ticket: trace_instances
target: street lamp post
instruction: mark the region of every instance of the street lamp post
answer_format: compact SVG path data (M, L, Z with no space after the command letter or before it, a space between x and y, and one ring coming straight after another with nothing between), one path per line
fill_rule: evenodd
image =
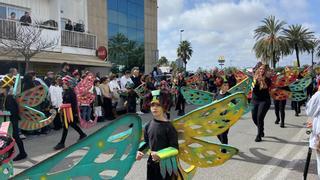
M225 62L225 60L224 56L220 56L218 59L218 62L221 67L221 70Z
M185 31L182 29L180 29L180 42L182 42L182 33Z

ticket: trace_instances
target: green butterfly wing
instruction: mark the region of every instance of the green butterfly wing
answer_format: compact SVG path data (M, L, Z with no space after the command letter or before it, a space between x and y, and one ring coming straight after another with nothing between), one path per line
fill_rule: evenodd
M292 84L289 85L289 87L290 91L295 92L299 91L303 91L305 89L312 83L312 79L308 77L306 78L304 78L292 83Z
M201 106L206 105L212 102L213 100L213 94L205 91L197 90L185 87L182 87L180 91L188 103L195 105Z
M230 146L212 143L201 139L204 137L210 137L218 135L224 132L237 122L244 113L247 108L247 99L245 93L236 93L218 101L213 102L210 104L199 108L173 121L173 124L179 135L179 153L178 158L190 165L197 167L211 167L219 165L225 162L238 152L237 149ZM225 149L227 153L222 153L221 149Z
M235 86L231 88L228 92L231 94L233 94L239 92L243 92L247 95L248 95L252 88L252 85L253 81L252 77L249 77L245 79L239 83Z
M82 141L77 143L53 156L33 167L11 178L16 180L33 179L53 180L58 179L69 179L79 177L88 177L92 179L123 179L129 171L135 161L136 154L141 136L142 128L140 117L135 115L126 115L112 122L86 138ZM68 169L54 172L50 172L59 162L61 163L67 156L79 150L86 151L86 154L82 156L81 160ZM108 173L108 171L116 172L107 176L100 173ZM101 158L101 156L107 156L112 158ZM127 129L129 130L122 130Z

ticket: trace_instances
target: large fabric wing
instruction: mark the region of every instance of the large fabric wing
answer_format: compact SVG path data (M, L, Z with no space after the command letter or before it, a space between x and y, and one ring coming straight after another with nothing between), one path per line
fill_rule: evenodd
M186 79L186 84L189 85L200 81L200 79L199 75L194 75Z
M234 74L235 77L237 81L237 83L239 83L246 79L247 77L248 79L248 75L243 72L244 71L237 70Z
M54 119L56 115L56 111L55 110L51 110L51 115L47 118L44 113L41 112L33 108L26 106L20 106L19 109L19 114L21 119L19 122L19 128L29 131L34 130L40 129L50 124Z
M88 177L92 179L124 179L134 163L140 140L142 128L140 116L132 115L127 115L116 120L97 131L83 140L49 158L19 174L13 177L14 180L35 179L72 179L78 177ZM63 170L51 172L53 171L55 166L62 162L67 156L79 150L86 151L86 154L82 157L80 161ZM130 129L125 131L121 129L125 128L128 129L130 126ZM114 134L117 138L111 138ZM110 174L109 171L116 172Z
M185 87L182 87L181 90L180 90L187 102L191 104L201 106L206 105L212 102L213 100L213 94L205 91L197 90Z
M276 100L287 100L290 96L291 98L292 93L286 90L281 89L277 88L274 88L270 90L270 94L273 99Z
M289 85L290 91L302 91L308 87L312 82L312 79L308 77L306 78L301 79L297 81L296 81Z
M292 98L291 96L292 101L300 102L306 100L307 98L307 92L305 91L302 91L298 92L292 92Z
M45 99L47 95L48 91L47 86L46 86L42 84L35 87L25 91L21 93L20 97L18 97L17 101L20 106L24 106L34 107L40 105Z
M92 73L88 73L85 78L78 83L74 90L77 96L78 110L78 115L80 122L80 126L84 128L89 128L94 126L95 125L96 125L98 118L96 115L92 122L84 120L81 115L80 106L82 104L90 104L94 101L95 97L95 93L94 95L91 91L90 93L91 88L93 88L94 84L95 77Z
M184 139L184 142L179 144L179 153L178 157L182 160L188 164L193 165L197 167L204 168L212 167L221 165L222 164L228 160L232 158L232 156L238 153L238 149L235 148L227 145L216 144L198 139L189 137L188 137ZM222 152L222 150L225 150L225 153Z
M252 83L253 81L251 77L248 77L242 81L228 91L228 92L232 94L238 92L243 92L247 95L248 95L252 88Z
M297 76L290 74L292 75L276 75L272 77L272 86L275 87L284 87L288 86L296 80Z
M244 93L236 93L218 101L213 102L210 104L199 108L173 121L173 125L177 130L180 133L186 134L191 137L196 137L215 136L220 134L230 128L233 124L237 122L244 113L247 106L247 99Z

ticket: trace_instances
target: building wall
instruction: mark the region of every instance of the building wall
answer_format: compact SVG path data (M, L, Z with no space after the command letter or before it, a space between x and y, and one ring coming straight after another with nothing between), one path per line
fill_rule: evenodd
M3 3L9 5L13 7L21 8L27 10L27 11L31 10L31 16L33 21L45 21L53 18L50 17L50 11L52 11L53 10L49 8L49 0L5 0L0 0L0 3ZM51 1L58 1L56 0L50 0ZM18 19L21 17L17 17ZM58 19L53 19L56 20Z
M145 72L147 73L151 72L156 63L157 55L158 51L157 42L157 0L145 0Z
M90 0L87 2L88 16L88 29L89 33L91 33L97 35L97 46L103 46L107 47L108 45L107 36L108 38L107 25L108 27L107 18L107 14L106 10L107 6L106 0Z

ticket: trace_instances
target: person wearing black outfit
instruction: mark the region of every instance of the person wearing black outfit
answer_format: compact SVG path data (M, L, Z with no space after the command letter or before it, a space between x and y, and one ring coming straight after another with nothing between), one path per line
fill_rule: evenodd
M228 91L230 86L228 81L225 79L219 91L215 94L213 99L215 100L219 100L224 98L230 95L231 95ZM222 144L228 144L228 135L229 129L222 133L223 134L218 135L218 138ZM226 153L226 150L224 149L221 150L223 151L221 152Z
M10 112L10 121L12 125L12 134L13 138L14 138L19 150L19 154L12 160L14 161L18 161L27 158L27 154L25 151L23 142L20 137L19 134L19 118L20 120L19 114L19 110L18 105L15 99L12 94L12 87L10 90L10 87L5 87L7 88L1 88L0 96L2 100L1 105L1 110L6 110Z
M178 76L178 85L177 83L178 91L178 95L177 99L176 110L178 110L178 116L183 116L185 113L185 103L186 103L182 93L181 92L181 88L187 85L186 84L186 83L182 73L179 73Z
M292 101L292 107L294 111L295 109L295 116L297 116L298 117L301 112L301 106L303 103L303 101ZM303 78L301 74L299 73L297 80L299 80Z
M144 139L145 145L140 148L136 156L136 160L141 160L144 155L143 151L148 147L150 148L151 152L147 162L147 180L168 180L177 179L177 174L176 176L173 172L172 175L167 174L163 178L160 171L160 164L159 162L160 158L157 154L157 151L170 147L174 148L179 149L178 140L178 134L176 130L172 124L165 117L162 105L159 100L153 100L151 103L151 111L154 119L149 122L145 127L144 134Z
M252 118L254 122L257 127L258 131L255 141L260 143L262 137L264 137L264 119L270 107L271 103L269 91L269 87L271 86L271 81L270 79L266 77L267 66L265 65L261 65L257 70L255 73L254 78L254 85L255 83L252 93L252 102L253 106L252 113Z
M127 112L130 113L136 113L136 102L138 97L137 93L133 90L134 84L129 82L126 85L127 92L128 94L126 103L127 105Z
M63 78L63 90L64 88L63 97L63 103L66 104L71 104L72 111L73 113L73 117L74 121L69 124L74 130L76 130L80 137L79 136L79 141L88 136L81 130L81 128L77 125L78 117L79 119L78 115L77 101L76 95L71 86L71 83L70 83ZM63 122L63 129L62 136L60 141L54 148L55 150L59 150L65 148L65 142L68 132L68 128L64 126L66 125Z
M65 24L65 30L73 31L71 30L73 30L73 26L71 20L67 20L69 21Z
M286 127L284 126L285 122L284 124L285 118L285 112L286 100L274 100L274 104L275 108L276 119L275 124L279 124L280 123L280 127L282 128ZM281 121L281 123L279 122Z
M25 13L20 19L21 24L24 25L28 25L32 23L31 16L30 18L30 13L29 12L25 12Z
M63 77L67 76L71 76L73 75L69 72L70 68L69 64L65 62L63 63L62 63L61 67L62 67L61 71L57 74L58 76Z

